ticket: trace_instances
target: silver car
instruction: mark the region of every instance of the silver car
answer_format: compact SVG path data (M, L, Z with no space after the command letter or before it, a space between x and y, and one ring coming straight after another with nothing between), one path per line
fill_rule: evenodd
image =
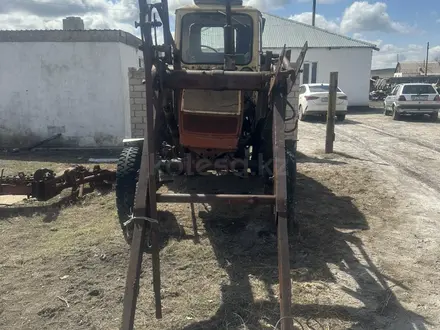
M390 95L387 96L384 101L384 115L392 115L394 120L400 119L401 115L429 115L432 121L437 121L440 108L440 95L432 85L427 83L403 83L395 86Z

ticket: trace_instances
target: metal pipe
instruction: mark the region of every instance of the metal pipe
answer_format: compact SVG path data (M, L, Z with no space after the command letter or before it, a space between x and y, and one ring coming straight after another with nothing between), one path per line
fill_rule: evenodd
M316 0L313 0L313 4L312 17L312 26L315 26L315 22L316 10Z
M232 71L212 70L208 71L196 70L175 70L164 73L164 87L172 89L180 89L184 88L189 89L195 89L214 90L218 91L225 90L246 90L255 91L267 89L271 76L271 72L254 72Z

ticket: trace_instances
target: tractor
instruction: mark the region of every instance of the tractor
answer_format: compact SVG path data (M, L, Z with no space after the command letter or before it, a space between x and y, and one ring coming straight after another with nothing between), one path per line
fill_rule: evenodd
M135 25L140 27L145 74L146 112L145 134L143 138L130 138L123 141L124 147L118 161L116 177L116 205L123 234L130 247L130 259L125 288L122 330L133 329L143 253L151 253L156 310L156 317L161 319L160 274L157 203L189 203L210 202L271 204L277 228L281 326L283 330L292 329L293 323L290 317L291 297L288 233L294 226L294 192L296 168L295 152L298 116L295 107L288 102L288 97L299 73L308 47L306 42L294 64L290 62L291 53L284 48L279 55L264 51L262 43L266 19L258 9L243 5L242 0L194 0L194 4L178 8L175 13L175 34L171 33L167 0L152 4L145 0L139 0L139 21ZM191 176L218 170L233 172L242 171L262 176L265 195L209 194L158 194L158 187L175 175ZM158 40L161 31L164 40Z

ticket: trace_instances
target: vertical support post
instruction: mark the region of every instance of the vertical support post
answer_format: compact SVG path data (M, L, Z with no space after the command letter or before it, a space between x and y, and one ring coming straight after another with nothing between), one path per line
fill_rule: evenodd
M225 36L224 41L224 53L225 51L224 60L224 70L231 71L235 70L236 66L235 65L235 51L234 30L232 24L232 15L231 0L226 0L226 24L224 27L224 32Z
M154 114L155 108L153 96L152 70L153 64L153 54L151 30L152 26L151 7L146 0L139 0L140 18L139 26L141 27L143 46L146 88L146 106L147 106L143 148L138 183L135 196L134 223L133 239L131 244L130 257L127 275L123 306L123 310L121 330L133 330L134 324L141 270L147 229L147 219L157 219L156 181L154 171L155 161L154 157L155 153L154 136ZM160 276L159 263L159 253L157 231L157 226L150 222L151 230L153 282L156 306L156 318L161 318Z
M315 22L316 10L316 0L313 0L313 4L312 17L312 26L315 26Z
M325 153L333 153L333 146L335 138L335 121L336 103L336 99L338 83L338 72L330 72L330 84L329 88L328 107L327 117L326 136L325 149Z
M428 69L429 53L429 41L427 44L426 56L425 69L425 76L429 75L428 74Z
M293 320L291 316L291 289L290 266L288 234L287 199L287 183L285 133L285 125L286 93L287 89L285 85L281 87L280 84L273 89L273 142L274 172L274 184L276 199L276 213L278 246L278 266L279 278L281 330L293 330Z

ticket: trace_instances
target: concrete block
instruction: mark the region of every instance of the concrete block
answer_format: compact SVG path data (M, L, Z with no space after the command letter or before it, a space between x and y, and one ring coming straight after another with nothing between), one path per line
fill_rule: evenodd
M129 84L132 85L140 85L142 84L142 80L139 78L130 78L129 80Z
M133 129L132 131L132 135L135 137L143 137L144 135L144 130L142 129Z
M143 122L143 117L139 116L133 116L135 117L131 117L131 123L134 124L142 124Z
M134 104L130 106L132 112L133 111L138 111L147 110L143 108L144 106L145 105L138 104Z
M145 78L145 73L143 69L139 69L139 70L132 72L132 77L134 78L141 79L141 80Z
M135 104L146 104L146 99L144 98L135 98Z
M129 90L132 91L134 91L134 87L132 84L130 87L129 85Z
M143 131L145 127L145 124L141 123L137 124L135 124L135 128L137 129L141 129Z
M139 117L143 118L141 117L146 117L146 113L143 111L134 111L134 115L135 117Z
M140 92L142 93L142 97L146 98L146 92L144 91L145 92Z
M130 97L133 98L141 98L143 97L142 92L132 91L134 92L130 92Z
M142 84L141 85L137 85L133 86L133 90L136 92L145 92L146 90L146 86Z
M130 103L132 106L136 103L135 102L134 98L130 98Z
M147 105L146 104L142 104L142 110L146 111L147 109Z

